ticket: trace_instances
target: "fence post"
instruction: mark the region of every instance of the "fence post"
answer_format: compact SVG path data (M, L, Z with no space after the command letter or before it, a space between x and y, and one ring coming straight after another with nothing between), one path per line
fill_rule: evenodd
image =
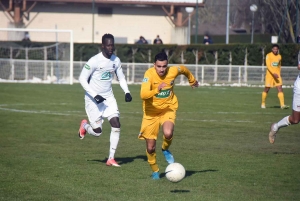
M184 59L183 50L181 53L181 63L184 64ZM183 78L184 78L182 74L180 77L180 84L183 84Z
M52 60L51 63L51 68L50 66L51 70L51 82L52 80L54 75L53 62ZM56 79L57 79L57 78L56 77ZM54 81L54 80L53 79L53 81Z
M201 84L205 83L204 82L204 66L202 64L201 77Z
M44 80L48 79L47 78L47 50L45 46L44 48L44 52L43 50L44 54Z
M229 55L229 68L228 81L230 84L232 77L231 79L232 73L232 53L230 50Z
M151 49L148 49L148 64L149 62L148 67L148 69L152 66L150 65L152 60L151 57L151 53L152 53Z
M25 80L28 81L28 49L26 46L25 51L25 61L26 59L25 66Z
M239 87L241 84L241 66L239 66L238 80Z
M218 76L218 51L215 51L215 63L214 78L214 82L217 82Z
M14 66L13 53L13 49L14 48L10 47L10 57L11 71L11 77L10 75L12 81L13 80L14 80L15 71Z
M195 70L195 74L196 80L198 80L199 82L198 75L198 49L195 50L197 51L193 50L193 54L195 55L195 65L196 63Z
M265 61L265 47L263 47L262 50L262 59L263 57L262 62L262 71L261 78L261 82L264 82L264 78L265 72L264 73L265 69L264 67Z
M247 83L247 68L248 62L247 58L248 54L247 49L246 47L245 52L244 67L244 83Z
M137 50L137 48L132 48L132 80L131 78L132 83L134 83L135 69L135 56L134 55L136 54Z

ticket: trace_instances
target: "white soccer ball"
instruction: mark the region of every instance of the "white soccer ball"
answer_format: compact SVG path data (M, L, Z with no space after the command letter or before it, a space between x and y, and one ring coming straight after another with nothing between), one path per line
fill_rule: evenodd
M185 176L186 170L185 172L185 168L179 163L172 163L167 166L165 171L165 175L168 180L172 182L178 182L182 180Z

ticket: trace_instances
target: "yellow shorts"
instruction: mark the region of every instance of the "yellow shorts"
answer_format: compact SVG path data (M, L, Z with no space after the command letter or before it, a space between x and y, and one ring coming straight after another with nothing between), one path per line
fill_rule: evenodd
M159 129L161 125L163 125L164 122L169 121L175 124L176 115L176 111L169 109L167 109L163 111L162 112L155 115L147 115L147 117L144 113L143 117L140 133L138 137L140 139L157 139L159 133Z
M270 87L281 86L282 84L282 79L281 77L277 78L277 79L272 76L265 76L265 87Z

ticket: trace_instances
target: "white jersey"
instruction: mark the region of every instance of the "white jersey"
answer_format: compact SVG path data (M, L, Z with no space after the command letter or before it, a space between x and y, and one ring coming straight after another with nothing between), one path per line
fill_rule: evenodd
M88 61L84 66L79 77L79 80L82 86L85 90L87 95L91 96L93 99L97 95L101 95L102 97L107 98L113 95L112 86L112 74L115 73L120 83L121 87L125 93L130 93L128 89L127 83L124 75L122 69L120 60L117 56L113 54L110 59L103 56L102 52L99 53L88 60Z

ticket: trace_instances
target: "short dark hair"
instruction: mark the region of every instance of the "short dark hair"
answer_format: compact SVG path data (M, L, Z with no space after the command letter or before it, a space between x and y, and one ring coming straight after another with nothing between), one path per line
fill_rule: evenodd
M272 48L277 47L279 50L279 45L278 44L274 44L273 43Z
M157 54L156 55L154 59L154 62L158 61L156 60L162 61L167 60L168 62L168 57L166 53L165 52L161 52Z
M102 37L102 44L104 44L106 38L107 39L112 39L114 42L114 36L112 34L106 33L108 34L104 34Z

